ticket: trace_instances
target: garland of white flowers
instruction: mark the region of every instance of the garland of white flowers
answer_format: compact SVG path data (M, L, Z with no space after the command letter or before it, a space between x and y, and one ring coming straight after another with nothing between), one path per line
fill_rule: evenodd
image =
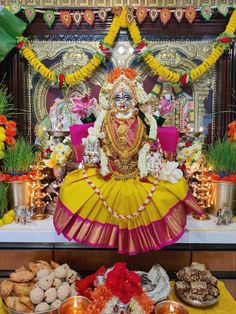
M151 146L149 142L145 143L139 153L138 162L138 167L140 175L141 178L145 177L148 175L147 162L147 157L150 151L150 148ZM149 136L148 134L148 139L155 141L157 138L157 123L155 119L151 114L147 113L145 115L149 123L150 127Z

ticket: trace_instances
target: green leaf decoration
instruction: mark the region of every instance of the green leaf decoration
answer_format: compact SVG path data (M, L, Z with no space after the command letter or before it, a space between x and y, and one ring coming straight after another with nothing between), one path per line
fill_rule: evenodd
M18 3L11 3L9 6L10 11L14 14L15 14L19 13L22 8L22 5Z
M27 7L29 8L25 8L25 15L29 23L31 23L34 19L36 15L36 12L34 7Z
M201 8L200 12L203 18L207 21L209 21L212 15L213 11L211 7L212 6L207 5L203 5Z
M218 7L218 12L224 16L227 16L229 11L229 9L227 5L225 4L220 4Z
M44 12L43 18L45 22L48 26L50 29L55 21L55 15L54 11L50 10L48 10Z

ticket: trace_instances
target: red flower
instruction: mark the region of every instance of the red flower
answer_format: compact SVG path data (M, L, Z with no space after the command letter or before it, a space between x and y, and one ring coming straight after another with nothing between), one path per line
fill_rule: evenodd
M134 272L127 269L125 263L120 262L115 264L113 270L111 271L107 274L106 285L111 291L115 296L116 296L125 304L129 303L129 302L133 296L137 295L141 295L143 292L141 286L141 281L139 276Z
M182 75L179 81L182 86L186 85L188 83L189 77L187 73L183 74L185 75Z
M16 128L8 127L6 127L5 132L6 136L13 137L16 135Z
M103 54L107 57L110 53L110 52L109 48L106 47L101 44L99 47Z
M187 147L191 146L191 143L189 141L185 143L186 148Z
M10 136L7 136L5 140L5 143L10 146L13 146L14 145L16 141L14 137Z
M16 47L19 49L22 49L24 47L24 43L23 42L19 42Z
M223 43L231 43L232 41L233 40L229 37L222 37L224 38L220 38L219 37L218 42Z
M60 74L59 73L58 78L59 87L62 88L65 78L65 75L64 74Z
M146 43L143 41L142 41L137 45L139 46L136 46L135 50L136 52L140 52L142 49L146 47Z

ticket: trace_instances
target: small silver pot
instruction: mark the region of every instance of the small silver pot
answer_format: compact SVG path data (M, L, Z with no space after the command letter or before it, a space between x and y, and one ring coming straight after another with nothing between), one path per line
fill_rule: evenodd
M230 208L233 212L234 216L236 215L236 182L217 181L213 181L210 196L211 194L211 201L210 199L211 208L207 211L210 213L216 216L218 210L223 208L226 207Z

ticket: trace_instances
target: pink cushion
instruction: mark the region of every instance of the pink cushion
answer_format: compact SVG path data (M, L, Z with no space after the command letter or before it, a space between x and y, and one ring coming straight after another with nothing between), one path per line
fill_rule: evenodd
M158 135L163 151L166 152L167 156L171 156L174 154L179 138L179 133L177 128L173 127L162 127L158 128ZM72 145L74 149L76 157L77 162L81 162L82 160L83 154L83 150L82 139L87 137L88 135L88 128L93 126L95 124L93 123L89 123L85 124L79 125L74 125L70 127L70 133Z

